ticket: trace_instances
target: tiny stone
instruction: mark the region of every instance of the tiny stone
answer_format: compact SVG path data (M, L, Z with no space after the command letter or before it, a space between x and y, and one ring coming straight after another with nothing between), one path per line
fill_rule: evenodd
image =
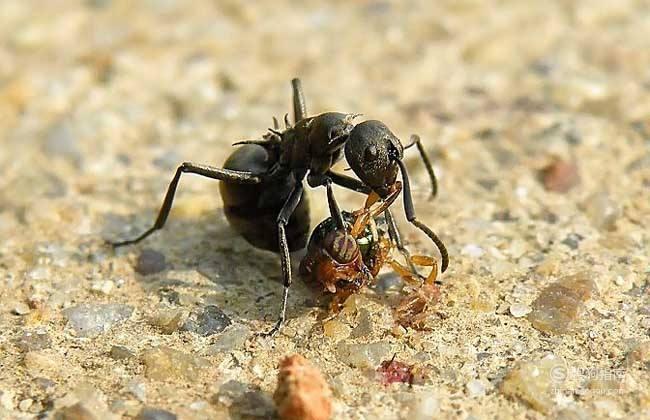
M89 410L80 403L78 403L71 406L59 410L57 414L54 418L58 420L95 420L96 418Z
M130 359L136 356L135 355L135 354L127 348L123 346L117 345L112 345L111 349L109 354L112 359L117 360L123 360Z
M560 159L556 159L542 170L540 173L541 180L546 190L561 193L566 193L580 182L580 179L577 166L574 162L568 162Z
M188 381L195 381L199 379L201 373L205 367L205 362L201 358L167 347L160 346L144 352L142 357L145 367L145 376L150 379L159 380L184 379Z
M16 315L25 315L30 313L30 309L28 305L24 303L17 303L12 310L12 313Z
M227 407L231 406L234 402L240 398L244 393L248 391L248 386L245 384L236 380L229 380L221 385L217 394L213 398L214 403L223 405Z
M372 321L370 313L367 309L363 308L359 311L358 322L356 327L352 330L351 335L352 338L357 338L367 336L373 332L372 325Z
M63 312L69 323L73 328L78 336L83 337L93 337L105 332L115 325L129 318L133 311L133 307L128 305L120 304L81 304L76 306L65 309Z
M436 417L440 410L440 402L436 395L430 392L422 392L415 395L408 401L406 409L401 417L402 419L415 420L429 420Z
M223 332L215 339L214 344L210 347L209 354L215 354L229 352L240 348L245 344L249 334L250 334L250 329L244 325L233 325L232 327L227 329Z
M467 383L466 388L469 396L472 397L479 397L484 396L486 392L486 388L482 381L478 380L472 380Z
M129 392L142 402L145 402L146 398L146 384L142 380L142 378L134 378L127 384L127 388Z
M510 312L515 318L519 318L525 316L529 313L531 312L531 308L527 305L519 303L517 303L510 305L510 309L509 307Z
M479 246L475 244L467 244L462 248L461 253L463 255L469 256L474 258L478 258L484 255L485 251Z
M621 209L618 203L617 203L611 198L607 192L602 191L593 194L588 197L583 204L582 207L596 228L601 230L610 231L614 231L616 228L616 222L621 215Z
M20 411L27 411L33 404L33 400L29 399L25 399L21 401L20 402L18 406Z
M40 350L36 351L30 351L26 353L23 362L29 373L33 376L52 376L60 374L62 369L63 361L59 354L48 350Z
M40 350L46 349L51 347L51 339L48 333L43 331L25 331L21 337L16 340L16 344L18 348L25 352Z
M114 282L113 282L109 280L99 280L101 281L96 281L91 284L91 291L95 292L100 294L109 295L115 286Z
M134 420L176 420L177 416L171 412L161 409L144 407L138 414Z
M584 302L589 299L596 288L595 283L589 278L587 273L580 273L565 277L542 290L532 304L532 311L528 315L528 319L536 329L548 333L563 334L571 331L575 320L579 318L584 310Z
M515 397L527 403L534 409L543 413L550 412L554 405L555 397L553 390L562 386L568 375L568 371L563 360L553 355L550 355L540 360L519 363L507 373L501 385L500 389L503 394L511 397Z
M189 314L187 310L174 308L172 309L162 309L155 313L149 320L152 325L159 328L165 334L170 334L180 329L185 323Z
M337 340L345 339L350 335L351 327L345 323L342 322L336 319L332 319L323 323L323 329L325 337L331 338Z
M162 271L166 268L166 260L165 255L157 251L150 249L144 249L139 256L136 264L135 271L142 275L148 275L158 273Z
M381 362L381 361L389 358L391 354L391 345L386 342L377 342L366 344L348 344L341 342L337 344L337 350L339 359L345 363L358 368L376 368Z
M582 239L584 239L581 235L574 233L570 233L561 243L569 247L570 249L575 250L579 248L579 244Z
M221 332L233 322L230 319L221 309L214 305L207 305L197 314L193 314L193 317L187 321L183 327L184 330L194 332L203 336L209 336Z

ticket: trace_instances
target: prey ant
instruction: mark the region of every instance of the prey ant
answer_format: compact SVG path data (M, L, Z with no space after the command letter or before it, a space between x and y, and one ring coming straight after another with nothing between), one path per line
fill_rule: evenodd
M312 187L326 186L329 207L339 226L343 226L343 217L333 194L332 183L369 195L367 206L380 199L391 203L403 188L406 219L424 232L437 245L442 257L442 272L448 267L448 255L443 243L432 230L416 219L407 172L402 160L404 147L383 123L376 121L366 121L355 126L351 121L359 115L331 112L308 117L300 79L292 79L294 124L285 116L285 129L281 131L275 118L273 128L259 140L242 141L234 144L241 146L230 155L222 168L201 164L185 162L180 165L171 181L157 217L152 227L133 239L112 243L116 247L137 243L164 226L170 212L177 187L182 173L191 173L219 180L225 215L231 226L255 247L280 253L284 287L280 313L276 325L266 334L273 335L279 330L285 319L288 294L292 280L290 258L290 251L303 249L308 240L310 223L308 200L304 190L304 180ZM332 167L344 155L359 180L332 171ZM419 139L415 137L417 147L430 175L434 193L437 189L435 175ZM399 239L396 243L401 252L408 256L408 252ZM402 175L403 184L396 180L398 168ZM389 215L395 233L397 227ZM386 206L386 216L391 210Z
M396 247L396 233L394 229L395 224L385 219L391 215L385 212L383 217L377 217L392 203L384 202L374 208L365 208L353 213L342 212L344 227L339 227L334 217L329 217L320 223L313 231L307 246L307 252L300 265L300 272L310 284L322 286L323 290L334 295L330 306L331 312L338 312L341 305L350 295L357 292L364 286L373 282L383 266L388 265L409 284L421 284L419 273L404 266L393 258L392 252ZM437 261L431 257L416 255L410 257L408 261L410 266L432 267L430 273L422 284L434 286L438 270Z

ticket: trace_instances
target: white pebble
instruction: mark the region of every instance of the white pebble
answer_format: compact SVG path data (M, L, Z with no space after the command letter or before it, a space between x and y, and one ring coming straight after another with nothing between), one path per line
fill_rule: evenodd
M461 253L463 255L469 256L474 258L478 258L484 255L485 251L480 246L471 243L466 245L462 248Z
M510 312L515 318L519 318L525 316L529 313L531 312L531 307L527 305L519 303L517 303L510 305L510 309L509 307Z

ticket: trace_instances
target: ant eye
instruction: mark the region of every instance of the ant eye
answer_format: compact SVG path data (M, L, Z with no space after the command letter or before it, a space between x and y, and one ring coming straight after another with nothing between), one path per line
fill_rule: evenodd
M364 159L367 161L373 161L377 159L379 154L377 147L375 145L371 145L365 149L364 155Z

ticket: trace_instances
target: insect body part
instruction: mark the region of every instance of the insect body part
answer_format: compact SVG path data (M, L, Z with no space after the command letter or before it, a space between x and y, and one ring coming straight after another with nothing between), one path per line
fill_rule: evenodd
M323 290L335 294L330 309L337 311L342 303L352 294L358 292L361 288L374 280L383 266L387 264L410 284L421 283L421 277L393 259L392 254L396 244L386 219L382 216L377 217L377 213L384 212L383 206L374 206L372 210L365 208L354 213L342 212L345 227L340 229L333 217L327 218L314 229L307 248L307 253L301 262L300 271L312 284L322 286ZM433 283L437 275L437 262L432 257L414 256L411 261L416 265L433 267L426 281Z
M423 232L435 243L439 250L442 258L442 272L447 269L449 260L448 253L444 244L433 231L417 219L413 202L408 174L403 160L404 148L399 140L384 123L374 120L369 120L356 125L350 134L345 147L346 160L363 185L367 186L381 198L385 199L395 193L397 186L397 174L401 171L402 179L404 206L407 220ZM422 155L428 171L432 179L433 191L437 190L434 174L420 144L418 148ZM419 144L419 139L416 135L414 141Z

